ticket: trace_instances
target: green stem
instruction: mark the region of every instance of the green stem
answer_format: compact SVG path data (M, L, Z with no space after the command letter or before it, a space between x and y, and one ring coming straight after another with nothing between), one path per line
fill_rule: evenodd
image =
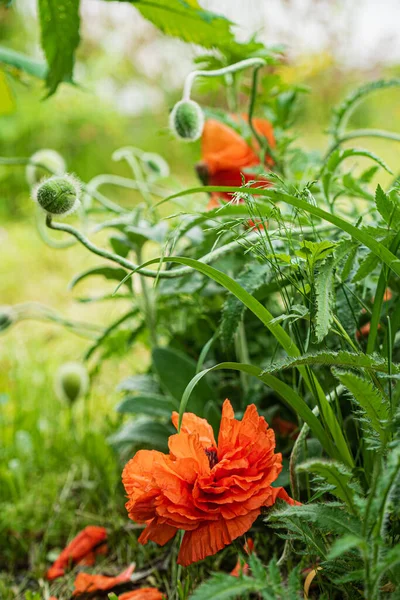
M194 82L197 77L216 77L225 75L246 69L250 67L257 67L259 68L266 65L265 59L256 57L241 61L229 66L218 69L205 71L206 70L196 70L191 72L187 77L184 85L183 96L183 100L188 100L190 99L192 87Z
M377 129L357 129L341 135L335 141L327 151L326 156L327 157L343 143L352 139L368 137L372 137L386 139L393 141L400 142L400 134L388 131Z
M153 298L150 298L149 291L147 287L147 283L145 277L139 275L142 292L143 301L144 307L144 312L150 336L151 344L152 348L156 348L158 346L158 342L156 328L155 303ZM137 259L140 264L142 261L141 249L138 249L137 254ZM154 294L154 289L152 291Z
M189 267L180 268L167 271L152 270L144 268L118 255L98 247L91 242L87 237L74 227L70 225L62 223L56 223L52 221L52 217L49 214L46 218L46 225L51 229L66 232L73 236L92 253L114 262L131 271L136 271L142 275L147 277L169 279L177 277L181 277L192 273L192 269ZM258 232L253 232L244 237L240 238L216 249L200 258L199 261L207 264L212 262L232 251L236 250L243 245L243 241L255 241L259 236ZM311 234L314 230L313 228L309 228ZM294 233L300 232L300 230L293 230ZM304 233L305 228L303 228L302 233ZM269 233L273 234L274 230ZM326 227L321 228L326 230Z

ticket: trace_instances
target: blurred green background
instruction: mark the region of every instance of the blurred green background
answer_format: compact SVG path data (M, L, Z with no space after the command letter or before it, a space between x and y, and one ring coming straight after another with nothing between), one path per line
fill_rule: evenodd
M0 335L0 541L0 568L10 572L43 564L45 543L33 555L29 550L36 535L56 543L80 522L87 524L89 517L104 524L111 515L110 507L123 506L122 494L119 490L118 459L106 444L105 438L120 422L113 409L119 398L116 385L122 378L145 370L149 358L145 345L139 341L129 354L107 360L94 384L88 401L76 410L76 431L71 431L68 412L55 397L53 389L54 373L63 362L80 359L88 342L53 324L24 321ZM185 145L173 140L167 129L168 112L178 98L184 77L189 70L197 51L176 41L168 40L137 16L132 7L125 6L120 21L113 21L105 11L90 23L91 11L86 15L84 40L79 50L76 73L80 88L63 84L54 97L44 100L44 83L25 77L19 80L0 69L0 156L28 157L41 148L54 148L65 158L69 170L86 182L102 172L130 176L126 165L112 161L111 156L118 147L133 145L168 157L174 177L184 186L196 181L193 166L200 154L199 144ZM76 272L101 262L79 246L64 250L51 249L44 244L36 231L34 210L23 167L0 167L0 306L32 301L54 307L66 317L103 325L117 318L125 307L120 303L106 302L93 305L76 302L66 286ZM310 92L302 97L294 133L298 136L297 144L322 151L327 147L327 129L332 107L357 85L382 76L394 77L400 75L400 66L382 64L367 70L341 66L330 54L321 52L298 57L281 68L281 75L286 81L309 86ZM27 1L12 9L0 8L0 38L3 45L37 56L38 25ZM391 90L372 97L353 115L353 126L378 127L400 131L400 107L397 90ZM362 140L359 146L367 147L382 157L396 173L400 170L400 145L376 140ZM105 290L105 282L92 279L79 288L79 295L96 295ZM117 33L126 19L136 22L134 40L125 34L125 48ZM205 91L204 102L212 106L222 105L218 88ZM135 205L135 193L118 190L114 198L127 205ZM60 511L58 499L63 491L74 512Z

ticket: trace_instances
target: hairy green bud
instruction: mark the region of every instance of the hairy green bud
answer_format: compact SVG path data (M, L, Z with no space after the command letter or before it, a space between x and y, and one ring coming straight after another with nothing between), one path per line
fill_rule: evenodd
M85 366L80 363L74 362L66 363L60 367L56 375L55 382L55 391L58 398L62 401L71 404L75 403L78 399L87 393L89 386L89 377Z
M168 177L170 173L170 169L168 164L163 157L155 153L146 152L142 154L141 158L144 168L147 173L150 180Z
M36 185L44 177L49 177L49 174L63 175L66 171L66 165L62 156L54 150L50 149L42 149L33 154L30 158L31 162L37 164L29 164L26 168L26 178L29 185L32 186Z
M174 107L170 115L170 127L174 134L179 138L186 141L195 141L200 138L204 127L204 114L199 104L191 100L180 100Z
M37 203L47 214L61 216L65 216L75 211L80 204L79 200L80 190L80 185L78 181L70 175L66 174L62 176L53 176L39 183L33 191L33 198Z
M12 308L8 306L0 306L0 333L4 331L10 327L13 324L14 320L13 314L12 312Z

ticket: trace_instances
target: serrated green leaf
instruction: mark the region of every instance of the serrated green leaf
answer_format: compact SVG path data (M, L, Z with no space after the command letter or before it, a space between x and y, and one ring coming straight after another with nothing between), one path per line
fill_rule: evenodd
M375 201L377 209L380 214L386 223L390 226L394 228L397 226L400 220L400 206L397 195L394 194L390 195L385 193L379 184L377 185L375 196Z
M327 351L310 354L306 354L302 356L293 358L289 357L283 360L277 361L265 368L261 373L271 373L278 372L284 369L292 368L301 365L316 365L339 366L344 366L354 368L363 368L373 371L388 373L388 364L383 358L376 354L368 355L361 353L360 354L344 351L335 352ZM400 365L395 363L392 366L392 373L400 373Z
M315 276L316 308L315 321L315 331L318 342L321 342L329 332L333 321L334 289L334 273L335 263L331 258L325 261L320 267Z
M345 502L352 512L355 510L354 503L354 489L349 485L353 477L352 473L342 464L332 461L327 461L320 459L322 460L310 460L305 462L298 466L297 470L300 472L309 472L315 474L324 479L331 487L330 492L337 497Z
M188 357L184 354L172 348L157 348L153 350L152 357L154 367L163 388L167 390L169 394L179 402L188 384L195 375L197 364L194 360ZM205 407L209 401L216 401L214 392L205 379L204 379L194 393L190 403L190 411L202 416L204 415Z
M46 78L46 83L49 96L55 93L58 86L64 79L72 80L75 54L77 48L80 40L79 31L80 24L79 9L79 0L38 0L39 14L41 29L41 40L48 64L48 72Z
M347 535L335 541L332 546L328 555L328 560L333 560L342 556L346 552L354 548L362 546L366 542L360 537L352 535Z
M388 435L384 423L388 420L390 412L390 407L387 398L369 381L352 372L335 370L334 373L342 384L351 394L357 403L365 413L369 423L378 434L382 442L386 441Z
M322 503L314 504L302 505L294 507L289 506L281 510L275 511L271 516L272 520L279 519L286 519L294 517L315 525L323 532L340 535L354 535L361 538L361 523L359 519L349 514L346 510L339 508L336 504Z
M363 259L360 264L357 270L352 279L354 283L361 281L373 272L379 263L379 259L377 255L373 252L369 252Z
M216 573L207 581L200 585L190 597L190 600L210 600L211 598L214 600L225 600L237 598L242 598L244 593L245 594L259 591L261 584L255 580L245 576L235 577L222 573Z
M132 4L147 19L165 34L182 39L184 41L200 45L206 48L213 48L218 47L222 49L234 44L234 37L230 30L231 22L224 17L213 12L205 10L198 4L197 0L122 0Z

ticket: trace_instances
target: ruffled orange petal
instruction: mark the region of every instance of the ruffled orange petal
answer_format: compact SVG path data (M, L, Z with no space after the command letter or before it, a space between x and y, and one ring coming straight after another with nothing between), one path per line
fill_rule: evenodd
M72 564L79 563L87 557L89 561L94 560L93 552L97 546L102 545L107 536L105 527L91 526L87 526L68 544L47 572L46 576L48 580L52 580L65 574L65 570Z
M214 554L230 543L235 539L249 530L253 523L260 514L260 510L254 510L242 516L228 520L221 519L214 522L207 522L191 532L186 532L183 538L178 558L178 563L185 567L206 557Z
M126 592L118 596L118 600L164 600L165 596L161 592L155 588L142 588L137 590Z
M202 160L207 164L210 175L222 170L231 169L235 168L239 169L254 165L259 163L258 157L247 143L235 130L224 124L214 119L211 119L206 121L203 131L202 138L202 151L201 149Z
M78 596L81 594L89 593L100 591L106 591L112 589L117 586L129 582L135 567L133 564L117 576L113 577L98 575L93 575L85 573L79 573L75 579L73 596Z
M140 544L146 545L148 541L152 541L162 546L164 545L173 538L177 531L177 528L171 526L166 524L160 523L158 519L154 518L147 526L141 534L138 540Z
M182 420L181 432L189 434L198 434L200 442L203 446L207 447L216 445L213 429L206 419L198 417L198 416L192 413L184 413ZM175 428L178 429L179 415L175 410L172 414L172 422Z

